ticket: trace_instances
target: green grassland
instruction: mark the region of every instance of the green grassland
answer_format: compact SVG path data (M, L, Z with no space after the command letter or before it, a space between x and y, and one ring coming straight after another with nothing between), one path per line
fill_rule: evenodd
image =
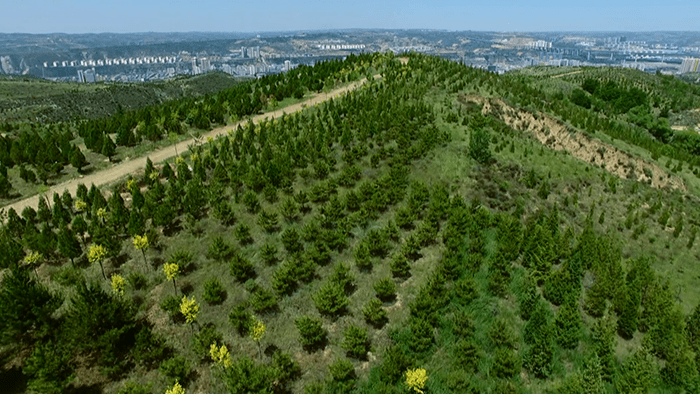
M4 249L0 312L2 379L16 378L10 391L139 393L164 392L178 380L188 392L273 393L409 393L405 373L418 367L427 370L426 393L674 393L698 391L698 304L700 300L697 235L700 216L696 160L682 146L659 142L652 136L622 139L611 129L592 131L558 115L555 95L565 102L582 81L568 69L537 68L501 77L431 57L412 55L406 65L387 55L374 55L367 61L384 76L343 97L276 120L239 128L236 132L193 148L171 163L155 163L141 176L112 185L110 192L84 189L75 196L55 196L51 206L9 216L0 238ZM563 121L576 133L585 133L681 176L686 189L659 189L633 179L621 179L566 152L548 149L530 134L511 127L479 105L459 99L465 95L497 98L540 117L543 111ZM638 84L670 104L676 84L640 75ZM321 322L316 341L305 345L297 321L302 316ZM79 229L86 222L84 234L78 234L74 260L52 240ZM597 70L586 78L637 81L625 70ZM200 310L190 324L178 308L183 295L196 300ZM212 360L210 345L229 349L232 364ZM164 266L176 262L180 273L173 281L166 278ZM601 103L586 116L603 118L612 113ZM98 244L108 248L107 257L97 258L88 252ZM133 240L145 233L149 246L140 252ZM257 342L252 335L257 320L266 328ZM48 311L28 308L32 300L42 300ZM117 275L127 279L124 286L110 284ZM627 114L617 114L627 124Z

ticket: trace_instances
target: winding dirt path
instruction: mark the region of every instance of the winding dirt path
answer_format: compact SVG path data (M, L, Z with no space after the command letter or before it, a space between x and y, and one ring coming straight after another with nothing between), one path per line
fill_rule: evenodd
M53 186L45 193L34 195L7 205L0 209L7 211L12 207L19 215L26 206L38 207L39 199L43 196L51 196L56 192L61 195L66 189L73 195L75 195L79 184L85 184L89 188L91 184L102 186L116 181L145 167L147 158L151 159L153 163L159 163L188 150L188 146L195 144L199 141L206 141L208 137L214 138L247 123L247 119L239 122L216 128L204 134L198 140L190 139L153 151L142 157L135 158L115 164L111 167L85 176L81 178L75 178ZM340 96L360 86L366 82L365 78L334 90L328 93L322 93L303 101L277 110L254 116L251 121L256 122L267 119L273 119L281 117L285 114L291 114L304 108L316 105ZM381 75L374 75L375 80Z

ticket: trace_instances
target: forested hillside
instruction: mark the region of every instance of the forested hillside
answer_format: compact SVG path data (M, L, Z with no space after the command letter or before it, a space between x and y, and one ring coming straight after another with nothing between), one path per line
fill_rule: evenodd
M170 163L154 163L109 190L87 187L42 201L38 209L9 210L0 235L0 338L1 386L9 392L206 393L675 393L700 391L700 292L696 240L700 209L696 136L671 129L669 119L688 114L700 103L697 87L663 77L584 69L555 79L548 68L500 76L434 57L412 55L399 59L389 54L369 54L305 69L201 101L207 126L217 122L217 104L252 114L262 109L261 97L283 96L378 72L357 90L318 106L233 130L228 135L194 146ZM157 119L173 108L166 105L80 124L84 140L141 129L139 115Z

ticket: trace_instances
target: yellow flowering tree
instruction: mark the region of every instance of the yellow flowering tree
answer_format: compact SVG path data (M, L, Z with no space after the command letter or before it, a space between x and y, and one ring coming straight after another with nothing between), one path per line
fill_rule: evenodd
M188 296L183 296L180 306L180 310L186 320L187 324L192 324L196 319L199 312L199 306L196 302L194 295L191 300L186 297Z
M106 208L102 207L103 208L98 208L96 215L100 221L104 224L107 218L108 212Z
M40 264L38 263L42 260L43 256L39 252L33 251L32 250L24 259L24 264L29 267L34 269L36 275L38 280L37 264L38 265Z
M144 260L144 263L147 267L148 265L145 255L145 251L150 245L147 235L143 235L143 236L136 235L133 239L133 243L135 248L141 252Z
M406 371L406 384L409 388L414 390L419 393L424 393L425 385L428 379L427 373L425 369L421 368L417 368L415 369L410 369Z
M256 319L251 328L250 333L251 338L257 343L259 351L260 356L262 359L260 347L260 342L266 330L266 327L262 321Z
M165 394L184 394L185 392L184 388L180 385L178 381L176 381L172 388L166 390Z
M113 290L117 295L122 296L124 295L125 288L126 284L126 282L125 278L118 274L116 274L111 276L111 286Z
M133 193L135 187L137 187L137 184L135 179L131 178L127 180L126 184L126 188L128 191Z
M171 280L173 283L176 295L177 295L177 291L176 284L175 280L179 274L179 265L175 263L165 263L163 266L163 270L168 280Z
M87 208L88 206L86 202L81 199L76 199L74 203L74 207L77 212L84 212Z
M232 360L229 351L225 345L219 347L213 342L210 347L210 355L213 361L222 366L225 370L232 366Z
M102 270L103 276L107 280L103 266L103 261L108 253L104 247L104 246L98 244L94 244L89 247L88 257L90 264L97 262L99 263Z

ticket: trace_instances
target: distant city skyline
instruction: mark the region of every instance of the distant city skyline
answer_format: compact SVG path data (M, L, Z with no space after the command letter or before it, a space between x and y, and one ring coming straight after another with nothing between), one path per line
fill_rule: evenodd
M470 30L485 31L700 31L700 0L667 0L662 2L641 0L587 1L501 0L481 1L434 0L430 1L400 0L361 0L349 1L327 0L292 1L274 0L238 1L151 0L145 1L126 0L97 2L82 0L5 0L0 15L0 33L60 33L195 32L246 32L315 30L359 28Z

